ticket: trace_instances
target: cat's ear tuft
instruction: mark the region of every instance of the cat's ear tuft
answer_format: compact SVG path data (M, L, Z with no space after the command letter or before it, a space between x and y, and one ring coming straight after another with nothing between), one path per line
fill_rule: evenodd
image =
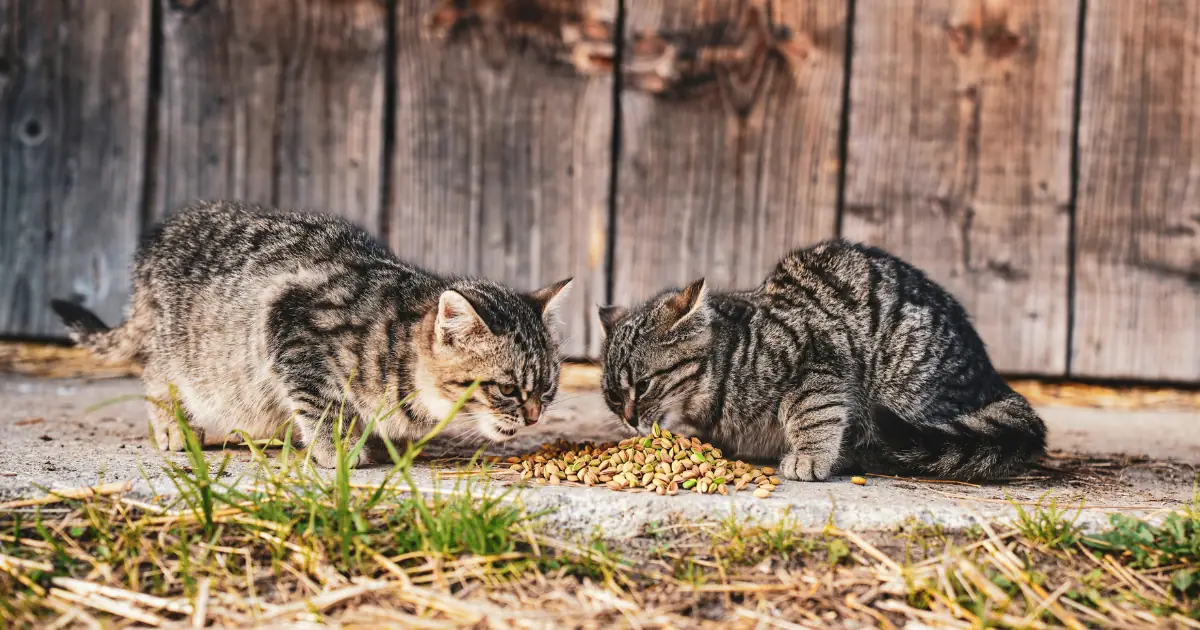
M439 299L435 328L436 339L438 343L447 345L462 337L489 331L488 327L467 299L461 294L453 290L447 290L442 293Z
M664 305L670 323L668 329L674 329L687 322L707 322L707 299L708 291L705 279L701 278L690 284L667 300Z
M549 321L564 302L571 289L572 278L568 278L535 291L529 296L545 320Z
M623 307L611 305L607 306L600 306L598 310L600 321L602 325L602 332L605 337L609 335L619 322L628 315L628 311Z

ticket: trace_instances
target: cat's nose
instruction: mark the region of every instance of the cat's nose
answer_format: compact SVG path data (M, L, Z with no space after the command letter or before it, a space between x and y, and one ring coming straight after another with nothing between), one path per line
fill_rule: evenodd
M626 423L633 427L636 427L638 423L636 405L632 400L625 403L623 411L623 417Z
M542 411L542 407L540 401L528 400L523 404L523 418L526 426L530 426L535 424L539 421Z

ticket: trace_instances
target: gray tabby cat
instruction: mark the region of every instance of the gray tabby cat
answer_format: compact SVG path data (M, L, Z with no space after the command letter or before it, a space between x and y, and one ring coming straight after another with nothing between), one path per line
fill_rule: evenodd
M136 359L144 366L143 378L148 397L166 401L172 384L195 432L223 436L238 428L257 438L274 436L294 416L300 442L309 446L317 465L335 466L334 423L344 400L346 414L359 428L415 391L415 397L377 427L376 433L397 441L419 437L445 416L476 378L484 382L462 410L482 436L496 442L512 437L521 426L534 424L557 391L559 372L557 344L548 327L570 279L526 295L484 279L439 277L398 260L366 232L341 219L313 214L276 212L257 206L221 202L195 204L169 219L146 237L136 257L132 305L127 322L112 330L82 306L62 301L52 302L76 342L109 361ZM151 402L150 417L160 446L178 451L184 445L172 416Z
M839 469L859 468L961 479L985 479L1009 476L1045 451L1045 426L1029 404L997 374L962 305L919 270L879 249L841 241L831 241L789 253L756 290L710 294L703 279L681 290L666 291L630 311L614 306L600 308L604 339L603 389L609 407L638 430L646 433L654 422L701 437L733 456L752 459L781 459L781 474L795 480L823 480Z

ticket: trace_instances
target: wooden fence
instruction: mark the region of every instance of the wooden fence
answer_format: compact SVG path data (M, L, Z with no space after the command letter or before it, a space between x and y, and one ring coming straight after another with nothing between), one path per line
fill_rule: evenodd
M567 313L571 355L594 355L599 345L594 304L632 301L701 275L722 287L752 287L787 249L837 235L882 245L926 269L967 304L1000 367L1013 373L1200 382L1200 3L1193 0L389 0L0 0L0 334L61 335L45 305L51 297L75 297L115 321L128 297L128 263L145 226L192 198L233 198L339 212L375 230L405 258L438 269L487 275L526 289L572 274L578 281Z

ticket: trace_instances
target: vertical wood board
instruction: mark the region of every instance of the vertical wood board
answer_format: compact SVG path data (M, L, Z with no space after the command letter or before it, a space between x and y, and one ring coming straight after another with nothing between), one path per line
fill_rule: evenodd
M425 0L398 4L397 49L396 139L392 165L393 187L389 208L389 241L400 256L436 271L480 275L529 291L573 275L574 284L560 315L566 326L564 352L571 357L593 353L599 348L595 305L604 301L613 87L611 75L586 76L551 52L565 46L561 34L590 25L601 39L616 17L615 0L584 0L562 3L534 2L539 12L517 15L458 13L453 3ZM429 26L433 21L445 28L437 37Z
M614 302L627 305L702 276L718 289L755 287L786 252L835 235L837 195L839 130L842 105L848 4L843 0L765 3L733 0L699 3L681 0L627 2L614 255Z
M377 232L380 224L384 122L385 63L387 44L387 6L378 0L305 1L287 0L256 0L252 2L160 0L163 14L162 87L158 117L154 214L160 217L197 198L224 198L337 213Z
M66 333L47 305L52 297L79 301L111 323L120 320L129 292L127 271L138 237L143 188L151 18L150 4L136 0L46 2L42 0L0 0L0 335L62 335Z
M1088 4L1079 139L1079 176L1077 212L1075 321L1072 374L1078 376L1186 381L1200 381L1200 3L1183 0L1091 0Z
M1079 3L1026 0L921 0L910 2L861 2L857 5L850 91L850 114L843 236L877 245L919 266L967 307L999 370L1064 375L1066 367L1069 258L1071 141Z

